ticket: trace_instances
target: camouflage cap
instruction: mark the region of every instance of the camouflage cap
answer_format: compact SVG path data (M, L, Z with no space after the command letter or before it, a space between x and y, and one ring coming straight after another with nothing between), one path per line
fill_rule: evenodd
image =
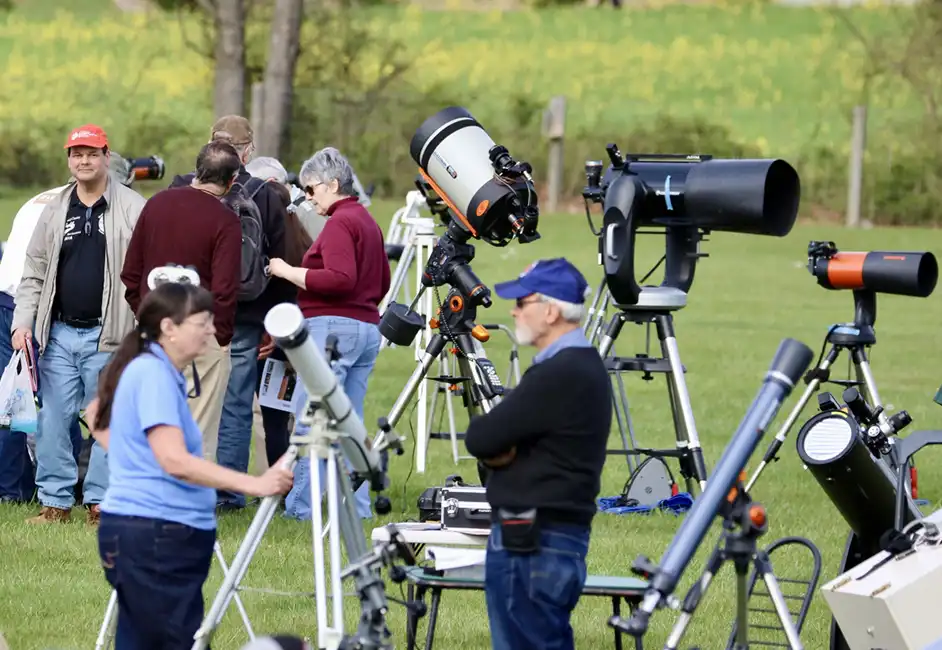
M254 134L250 122L244 117L236 115L228 115L218 119L212 127L211 131L210 140L222 139L236 146L245 145L254 142Z

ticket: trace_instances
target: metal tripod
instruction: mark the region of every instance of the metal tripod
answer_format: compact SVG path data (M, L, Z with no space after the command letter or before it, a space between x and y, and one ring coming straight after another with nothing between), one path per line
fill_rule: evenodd
M410 212L399 220L403 234L402 250L397 250L398 256L397 266L392 276L389 289L379 307L379 312L384 313L391 302L397 301L407 304L411 303L414 296L418 296L422 290L422 276L438 237L435 232L435 223L433 219L419 216L417 207L415 216ZM408 292L408 279L409 271L414 268L415 272L414 292ZM424 313L431 313L431 294L428 294L423 304ZM381 349L392 345L385 337L381 342ZM416 191L409 194L417 194L424 203L424 198ZM416 350L420 350L420 342L417 337Z
M407 193L405 205L396 210L386 231L384 242L388 249L398 247L404 247L408 242L410 228L409 221L421 218L423 207L427 207L426 197L416 189Z
M667 287L644 287L636 304L619 308L599 338L598 349L616 382L613 396L615 415L623 445L623 450L609 450L608 454L625 455L631 472L640 461L631 458L641 455L678 458L687 489L693 495L706 487L707 471L697 431L673 325L672 312L683 308L686 303L686 293L678 289ZM653 373L665 373L676 439L676 450L659 450L639 448L636 441L622 375L626 371L642 372L645 380L653 380ZM648 348L645 353L634 357L609 356L625 323L630 321L648 326ZM659 358L650 356L650 326L655 326L663 357ZM588 317L584 329L590 332L595 328ZM602 299L606 306L610 297ZM594 317L599 319L604 309Z
M118 609L118 596L116 591L112 590L106 609L106 613L97 638L95 648L97 650L106 650L112 647L117 623ZM250 640L255 640L255 635L241 599L236 593L235 598L237 607ZM228 577L230 570L225 561L218 540L214 545L214 552L222 570L224 578Z
M855 304L855 318L853 323L832 325L825 338L825 346L831 346L825 355L823 350L818 364L805 375L807 387L771 442L762 460L746 486L747 491L752 490L759 477L769 463L778 460L777 455L787 436L810 399L822 383L828 382L844 386L862 386L865 391L866 401L874 407L883 405L868 361L867 348L877 343L873 326L876 314L876 298L873 292L856 290L854 294ZM855 370L856 380L830 380L830 370L843 350L848 351Z
M723 534L708 561L700 580L693 584L687 594L681 607L681 614L664 645L664 650L677 650L699 604L705 596L713 578L727 561L732 561L736 572L737 592L737 613L730 645L731 650L748 650L750 646L749 639L748 603L751 589L746 583L750 565L754 566L755 573L753 579L762 578L788 644L773 644L766 641L757 641L756 645L782 645L792 650L804 650L799 635L799 628L792 619L788 605L773 571L768 551L757 549L757 539L768 530L767 512L760 504L752 502L748 494L743 491L741 482L734 487L736 495L732 502L726 501L723 507ZM806 594L808 605L817 580L817 574ZM818 552L808 540L801 540L802 544ZM816 572L820 572L820 562L817 558ZM804 619L805 606L800 618Z
M418 393L419 416L416 431L416 471L424 473L426 466L428 441L431 437L427 411L422 410L427 387L426 376L434 361L440 359L440 368L444 367L443 355L448 344L452 344L458 374L434 377L449 393L461 396L470 417L478 414L490 412L499 401L504 391L504 387L494 365L487 357L479 338L488 339L480 333L487 330L482 326L476 326L473 331L461 326L445 334L435 333L422 353L412 374L386 417L388 424L394 427L400 419L414 396ZM454 456L458 459L457 442L459 435L454 429L454 411L450 399L445 397L452 430L451 434ZM515 379L519 381L519 366L516 362L516 357L512 354L512 369L516 369Z
M326 493L328 522L338 522L348 559L357 560L368 555L367 543L355 510L355 500L335 431L325 411L313 397L300 422L310 427L305 434L293 435L285 460L290 466L303 457L310 458L314 579L318 642L318 649L336 650L344 644L343 623L343 594L341 584L341 548L336 526L328 527L323 521L320 458L327 461ZM245 536L226 576L194 638L193 650L205 650L231 601L235 597L252 559L280 503L280 497L272 496L264 499ZM386 648L389 635L385 622L386 599L381 580L370 586L369 598L362 598L362 607L371 607L371 614L362 616L358 635L365 648ZM326 589L324 535L329 535L330 592ZM331 620L328 624L328 598L331 605Z

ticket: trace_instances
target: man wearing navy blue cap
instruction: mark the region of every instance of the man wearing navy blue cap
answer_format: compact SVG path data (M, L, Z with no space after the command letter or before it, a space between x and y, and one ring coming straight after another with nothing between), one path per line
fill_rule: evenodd
M558 258L534 262L515 280L494 285L498 297L517 301L512 311L518 342L538 348L532 364L519 383L491 412L474 419L468 426L465 447L491 471L486 478L487 498L494 515L487 551L485 587L493 649L498 650L561 650L575 647L569 619L586 581L586 556L612 418L611 385L603 360L580 330L588 287L583 275L568 260Z

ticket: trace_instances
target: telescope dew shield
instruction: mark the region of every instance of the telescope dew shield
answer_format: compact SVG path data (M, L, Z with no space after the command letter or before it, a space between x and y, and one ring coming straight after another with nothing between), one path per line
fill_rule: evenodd
M523 180L497 179L489 153L495 143L478 121L463 107L448 107L428 118L415 133L410 144L410 153L425 180L451 210L460 223L475 239L508 239L513 232L511 216L515 211L510 205L515 199L526 205L536 205L537 195Z
M778 159L701 159L691 155L689 163L679 159L664 161L628 161L626 174L636 176L644 185L644 195L638 220L643 223L676 222L711 230L782 237L790 233L797 217L800 195L800 182L796 170L786 162Z
M930 252L873 251L869 252L838 252L830 257L815 257L810 270L822 287L835 290L868 290L873 292L926 298L933 293L938 279L938 267L936 257Z
M844 411L828 411L817 414L808 420L799 431L796 441L798 455L850 528L856 534L864 548L877 552L882 534L895 527L895 512L897 497L895 482L892 471L882 462L873 457L863 440L863 433L855 420ZM919 517L907 499L906 524Z

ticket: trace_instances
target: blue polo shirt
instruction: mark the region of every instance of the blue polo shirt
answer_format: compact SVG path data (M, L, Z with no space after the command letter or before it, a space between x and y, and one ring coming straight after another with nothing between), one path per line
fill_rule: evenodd
M202 458L202 435L187 405L187 389L185 377L172 363L160 345L151 342L149 350L132 360L121 375L115 394L111 418L108 460L110 476L109 487L101 504L102 511L111 514L163 519L200 529L213 530L216 526L215 512L216 494L215 489L186 483L170 475L160 466L147 440L147 430L159 425L177 427L183 432L184 442L189 453Z
M564 349L572 347L594 347L586 338L581 329L577 328L566 333L560 336L548 346L534 355L533 362L535 364L542 362L554 356L558 352Z

